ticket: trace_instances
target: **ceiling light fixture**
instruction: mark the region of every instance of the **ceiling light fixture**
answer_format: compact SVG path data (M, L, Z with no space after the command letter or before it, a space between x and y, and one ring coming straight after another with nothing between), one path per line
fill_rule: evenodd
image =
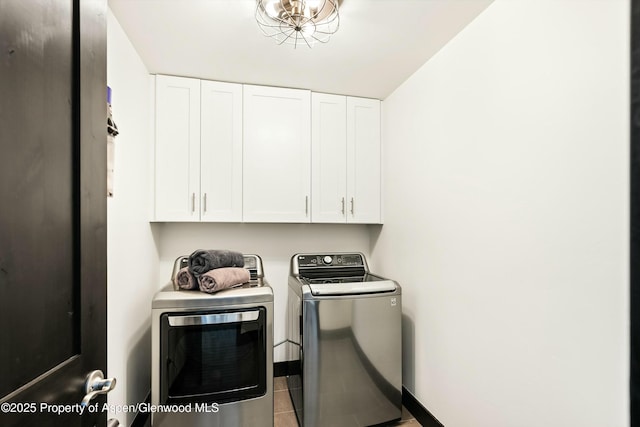
M255 17L264 35L274 39L279 44L292 44L295 48L299 44L305 44L310 48L317 42L325 43L329 41L331 35L337 31L339 26L338 0L257 0Z

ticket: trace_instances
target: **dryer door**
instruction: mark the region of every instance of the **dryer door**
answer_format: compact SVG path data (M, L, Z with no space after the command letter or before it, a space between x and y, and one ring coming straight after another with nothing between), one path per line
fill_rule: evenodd
M161 353L160 394L161 403L182 403L201 402L221 404L227 402L243 400L263 396L266 392L267 382L266 373L267 357L266 346L267 334L266 307L254 307L250 309L170 313L163 313L160 319L161 327Z

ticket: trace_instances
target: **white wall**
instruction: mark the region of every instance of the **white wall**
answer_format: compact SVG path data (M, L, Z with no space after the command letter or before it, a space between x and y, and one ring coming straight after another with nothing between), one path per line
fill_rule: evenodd
M158 247L160 258L160 274L159 287L168 284L174 262L179 256L188 255L196 249L228 249L246 253L254 253L260 255L263 261L265 277L274 290L274 343L279 343L286 338L285 333L289 267L291 258L295 253L310 252L362 252L368 257L370 245L369 230L367 225L291 224L228 224L206 223L158 223ZM286 344L281 344L274 352L274 362L286 361Z
M115 405L133 404L143 402L150 389L150 326L151 300L157 288L158 278L158 258L153 235L148 219L150 116L151 111L148 72L114 16L109 10L107 33L107 81L113 91L112 102L114 118L120 132L115 141L115 152L114 197L108 200L108 307L107 317L108 375L117 377L117 386L108 396L108 403ZM122 425L129 425L136 414L116 414Z
M404 385L447 427L628 426L628 363L629 113L629 0L497 0L385 100L383 119L385 150L385 225L372 234L372 257L377 270L403 284Z

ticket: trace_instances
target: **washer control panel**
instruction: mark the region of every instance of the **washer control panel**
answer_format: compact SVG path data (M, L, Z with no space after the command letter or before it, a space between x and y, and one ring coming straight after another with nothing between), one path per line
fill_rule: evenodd
M306 255L299 255L297 259L299 268L312 267L314 268L319 267L363 267L364 265L362 254L304 254Z

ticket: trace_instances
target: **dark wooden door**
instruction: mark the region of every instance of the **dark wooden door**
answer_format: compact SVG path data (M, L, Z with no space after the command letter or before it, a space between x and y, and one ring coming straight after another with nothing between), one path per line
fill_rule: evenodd
M630 427L640 427L640 260L640 121L640 0L631 0L631 44L630 60L631 64L630 99L630 183L631 187L630 202L630 300Z
M106 19L106 0L0 0L0 426L105 426L106 414L100 410L80 414L77 406L52 406L78 404L84 396L83 384L88 371L99 369L106 372ZM104 403L104 397L91 403Z

